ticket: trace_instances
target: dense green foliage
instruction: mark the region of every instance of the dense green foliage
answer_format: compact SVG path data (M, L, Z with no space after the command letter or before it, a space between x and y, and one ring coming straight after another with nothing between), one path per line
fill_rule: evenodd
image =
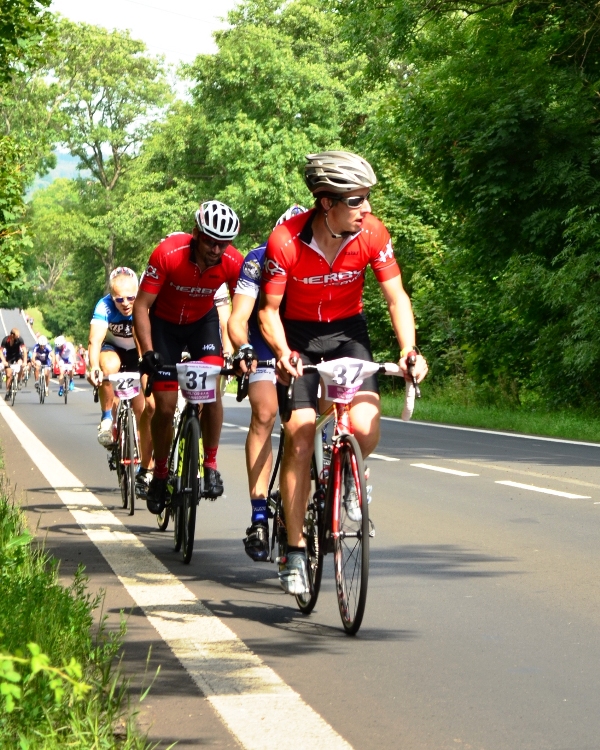
M18 133L30 118L29 163L42 170L49 159L41 125L80 159L83 179L53 186L34 196L28 218L34 251L30 257L4 255L0 275L15 288L34 293L52 331L82 335L111 268L123 261L140 270L153 247L167 232L190 229L192 210L199 200L218 198L233 205L243 223L238 245L245 250L265 239L278 215L292 202L310 203L302 178L303 154L326 148L345 148L363 153L373 164L380 181L372 196L374 212L388 225L417 316L420 344L431 362L433 381L480 394L481 402L598 404L600 370L598 254L600 36L596 2L579 0L245 0L229 15L230 28L217 34L217 53L201 56L179 73L190 85L190 99L169 105L161 65L125 34L59 21L60 35L47 34L45 64L27 78L34 106L28 115L16 105L20 91L13 75L6 111L12 101ZM364 299L376 353L387 358L397 354L382 297L369 274ZM0 200L18 196L31 171L0 172ZM22 218L7 205L4 233ZM11 149L25 148L25 141L16 139Z
M4 487L0 487L0 661L0 748L10 750L18 747L33 750L56 750L67 747L83 750L91 748L145 748L148 744L138 736L132 725L127 725L123 738L114 736L115 723L127 709L125 688L113 671L113 663L120 649L123 633L110 635L101 630L94 636L93 611L100 605L100 599L91 597L86 591L86 580L81 570L76 574L73 582L67 589L59 583L56 561L33 545L33 539L26 529L21 512L9 502Z

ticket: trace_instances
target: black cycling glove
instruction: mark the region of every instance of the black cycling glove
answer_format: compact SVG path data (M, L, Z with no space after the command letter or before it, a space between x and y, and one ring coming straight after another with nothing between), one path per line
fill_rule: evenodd
M154 375L159 367L165 363L163 357L159 352L151 351L146 351L139 361L139 370L141 374Z

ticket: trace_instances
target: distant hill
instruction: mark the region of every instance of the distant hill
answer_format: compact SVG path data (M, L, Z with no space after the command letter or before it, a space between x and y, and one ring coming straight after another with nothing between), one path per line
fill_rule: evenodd
M78 159L72 156L68 153L57 152L56 154L57 160L57 166L46 175L42 177L37 177L32 186L27 192L26 199L29 199L35 191L49 186L56 178L63 178L74 179L78 177L82 174L77 170Z

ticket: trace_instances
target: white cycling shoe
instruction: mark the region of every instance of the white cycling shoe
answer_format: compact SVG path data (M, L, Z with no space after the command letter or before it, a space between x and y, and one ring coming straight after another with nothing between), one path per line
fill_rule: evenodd
M309 593L308 575L307 571L306 554L303 552L292 551L287 553L286 557L278 559L279 565L279 569L278 573L280 585L286 593L293 595L303 595Z
M101 445L105 447L109 446L113 444L112 423L112 419L108 418L102 419L98 429L98 441Z

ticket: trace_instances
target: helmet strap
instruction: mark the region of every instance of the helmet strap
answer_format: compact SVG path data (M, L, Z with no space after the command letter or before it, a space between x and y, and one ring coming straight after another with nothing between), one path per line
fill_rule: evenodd
M330 233L332 237L332 238L339 239L343 237L345 235L341 234L338 234L334 233L330 226L328 222L328 211L324 211L324 218L326 226Z

